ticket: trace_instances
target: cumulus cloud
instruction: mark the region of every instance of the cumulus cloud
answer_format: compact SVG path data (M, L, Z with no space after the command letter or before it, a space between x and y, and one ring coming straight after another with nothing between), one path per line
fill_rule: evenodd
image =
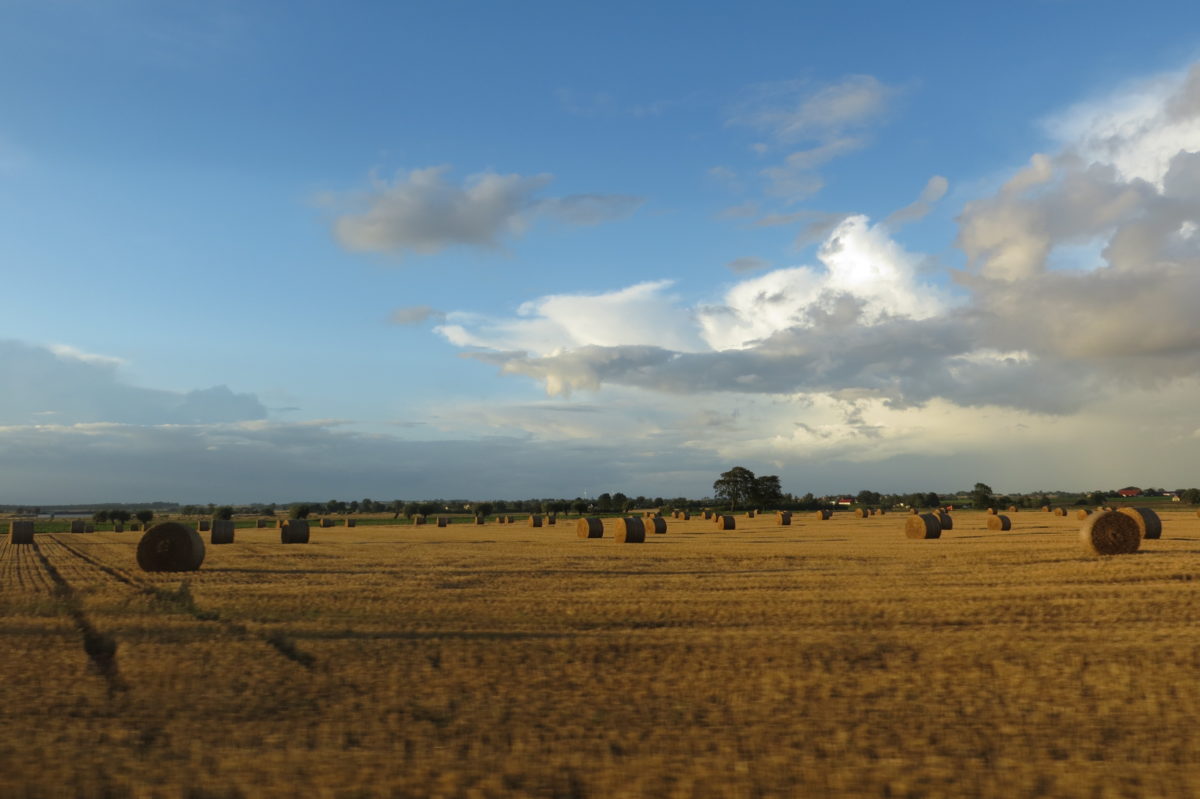
M415 325L431 320L441 320L445 318L445 313L426 305L405 307L394 309L389 316L390 323L398 325Z
M644 200L630 195L581 194L558 198L540 198L536 195L554 179L548 174L527 176L486 172L469 176L460 187L447 181L448 166L436 166L401 173L391 182L375 180L370 190L353 198L354 209L339 216L334 223L335 237L350 251L429 255L457 245L493 250L501 247L505 238L523 235L540 212L570 224L590 225L630 215Z
M233 393L226 385L182 393L144 388L127 384L119 374L120 359L87 353L66 345L57 345L52 349L12 340L0 340L0 370L6 377L6 388L0 395L0 425L38 424L43 423L66 424L101 422L144 424L182 424L228 422L266 418L266 410L254 395Z

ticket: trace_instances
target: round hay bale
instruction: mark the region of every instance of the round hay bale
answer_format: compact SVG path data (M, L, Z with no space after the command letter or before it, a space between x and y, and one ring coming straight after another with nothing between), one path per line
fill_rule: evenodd
M115 522L113 525L113 532L124 532L124 525L120 522Z
M165 522L153 526L144 533L137 546L136 558L139 566L144 572L177 572L198 570L205 557L205 546L197 531L183 524L175 522Z
M555 514L549 514L546 519L546 524L549 526L555 526L557 518Z
M1050 506L1042 506L1041 511L1044 512L1051 512L1051 509L1052 510Z
M855 518L862 519L868 518L870 514L868 510L861 508L855 510Z
M994 516L989 516L987 520L987 530L1007 531L1011 530L1011 521L1009 517L1005 515L998 515Z
M310 525L308 519L290 519L285 521L280 529L281 537L281 543L285 544L308 543L310 534Z
M1141 535L1137 523L1133 517L1119 512L1104 512L1088 516L1081 527L1080 536L1086 550L1091 554L1104 555L1132 554L1138 550L1141 540Z
M747 511L746 514L746 518L750 519L755 518L755 514L756 515L755 511Z
M329 518L321 518L319 525L322 528L330 528L334 526L334 521Z
M777 512L777 524L784 526L790 526L792 514L786 511Z
M437 516L436 519L436 526L439 528L443 528L447 526L449 522L448 518L444 516Z
M528 519L528 526L540 528L543 524L543 518L539 515L531 515Z
M829 510L822 509L815 512L815 517L819 520L827 520L831 518L832 512Z
M476 515L473 519L473 524L477 526L481 526L485 524L486 520L484 516Z
M1091 513L1091 511L1085 508L1081 508L1076 511L1076 518L1079 520L1086 520Z
M1053 510L1053 515L1060 517L1066 517L1067 513L1066 509L1062 507L1055 507Z
M878 515L886 515L886 511L882 508L877 510Z
M914 516L910 516L906 522L905 529L905 536L910 539L935 539L940 538L942 528L938 517L933 514L921 514Z
M718 530L736 530L736 523L734 517L731 515L715 515L715 525Z
M34 522L30 520L12 520L9 525L9 543L13 545L18 545L33 544L34 540Z
M951 516L948 512L939 509L934 515L936 516L940 524L941 530L953 530L953 520Z
M497 516L497 523L500 524L505 524L505 517L503 516Z
M412 516L412 525L417 526L426 524L426 517L420 514Z
M994 508L987 508L985 512L986 514L991 515L996 515L997 513L996 509Z
M286 524L287 519L281 518L277 518L275 524L276 529L282 529Z
M261 518L256 520L256 529L262 529L267 527L267 520Z
M1019 508L1015 505L1011 505L1007 508L1007 512L1011 513L1015 513L1019 512Z
M214 520L211 526L210 541L212 545L230 544L234 543L235 528L233 520Z
M356 519L350 518L346 518L344 521L345 527L350 528L356 527Z
M577 529L577 536L581 538L602 538L604 529L603 523L601 519L592 517L578 519L576 527Z
M615 540L620 543L644 543L646 529L643 519L635 517L624 517L616 519Z
M1148 508L1124 507L1117 511L1134 519L1138 526L1140 534L1143 539L1160 539L1162 531L1162 525L1161 520L1155 511Z
M201 519L198 524L198 528L199 532L209 532L211 529L211 519Z
M690 521L690 513L686 512L681 512L678 518L682 521Z
M712 520L714 513L710 510L704 510L703 513L703 520ZM1200 511L1197 512L1200 514Z
M667 534L667 523L665 519L661 517L653 517L646 525L648 532L655 534Z

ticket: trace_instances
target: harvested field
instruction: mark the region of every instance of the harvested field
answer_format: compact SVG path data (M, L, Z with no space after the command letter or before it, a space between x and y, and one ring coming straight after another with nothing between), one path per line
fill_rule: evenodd
M1200 711L1200 634L1191 620L1200 608L1200 520L1190 511L1162 511L1162 535L1131 555L1103 559L1081 551L1078 520L1036 513L1011 532L989 532L983 513L957 512L955 528L935 540L907 540L904 514L863 522L841 511L825 522L801 513L785 528L769 515L739 520L734 536L697 517L633 547L616 544L610 518L603 539L578 538L569 527L364 525L315 531L306 547L280 547L278 530L238 529L235 544L211 548L198 573L143 573L135 565L136 535L37 534L31 547L0 542L0 666L6 678L0 737L0 796L443 796L448 797L1183 796L1200 794L1200 735L1193 721Z

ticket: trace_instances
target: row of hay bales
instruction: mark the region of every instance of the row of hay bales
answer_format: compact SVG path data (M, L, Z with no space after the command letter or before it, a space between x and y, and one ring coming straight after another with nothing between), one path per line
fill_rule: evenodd
M614 539L619 543L644 543L647 532L654 534L667 534L667 521L661 516L648 516L640 518L632 517L619 517L614 520ZM576 533L579 538L595 539L604 538L604 524L601 518L587 517L578 519L576 526Z
M1138 550L1142 541L1160 539L1162 532L1162 522L1157 513L1149 508L1124 507L1116 510L1102 510L1094 514L1081 510L1077 517L1084 522L1080 530L1080 537L1086 551L1096 555L1130 554ZM942 531L952 529L953 521L949 514L943 511L910 516L906 522L905 533L909 539L939 539ZM1008 515L988 513L987 526L989 530L1008 531L1012 529L1012 521Z

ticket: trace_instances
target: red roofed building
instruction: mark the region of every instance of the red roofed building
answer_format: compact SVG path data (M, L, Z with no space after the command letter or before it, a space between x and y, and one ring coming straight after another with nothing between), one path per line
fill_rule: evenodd
M1125 497L1131 497L1138 496L1142 494L1142 490L1135 488L1129 488L1125 489L1122 489L1117 492L1120 496Z

